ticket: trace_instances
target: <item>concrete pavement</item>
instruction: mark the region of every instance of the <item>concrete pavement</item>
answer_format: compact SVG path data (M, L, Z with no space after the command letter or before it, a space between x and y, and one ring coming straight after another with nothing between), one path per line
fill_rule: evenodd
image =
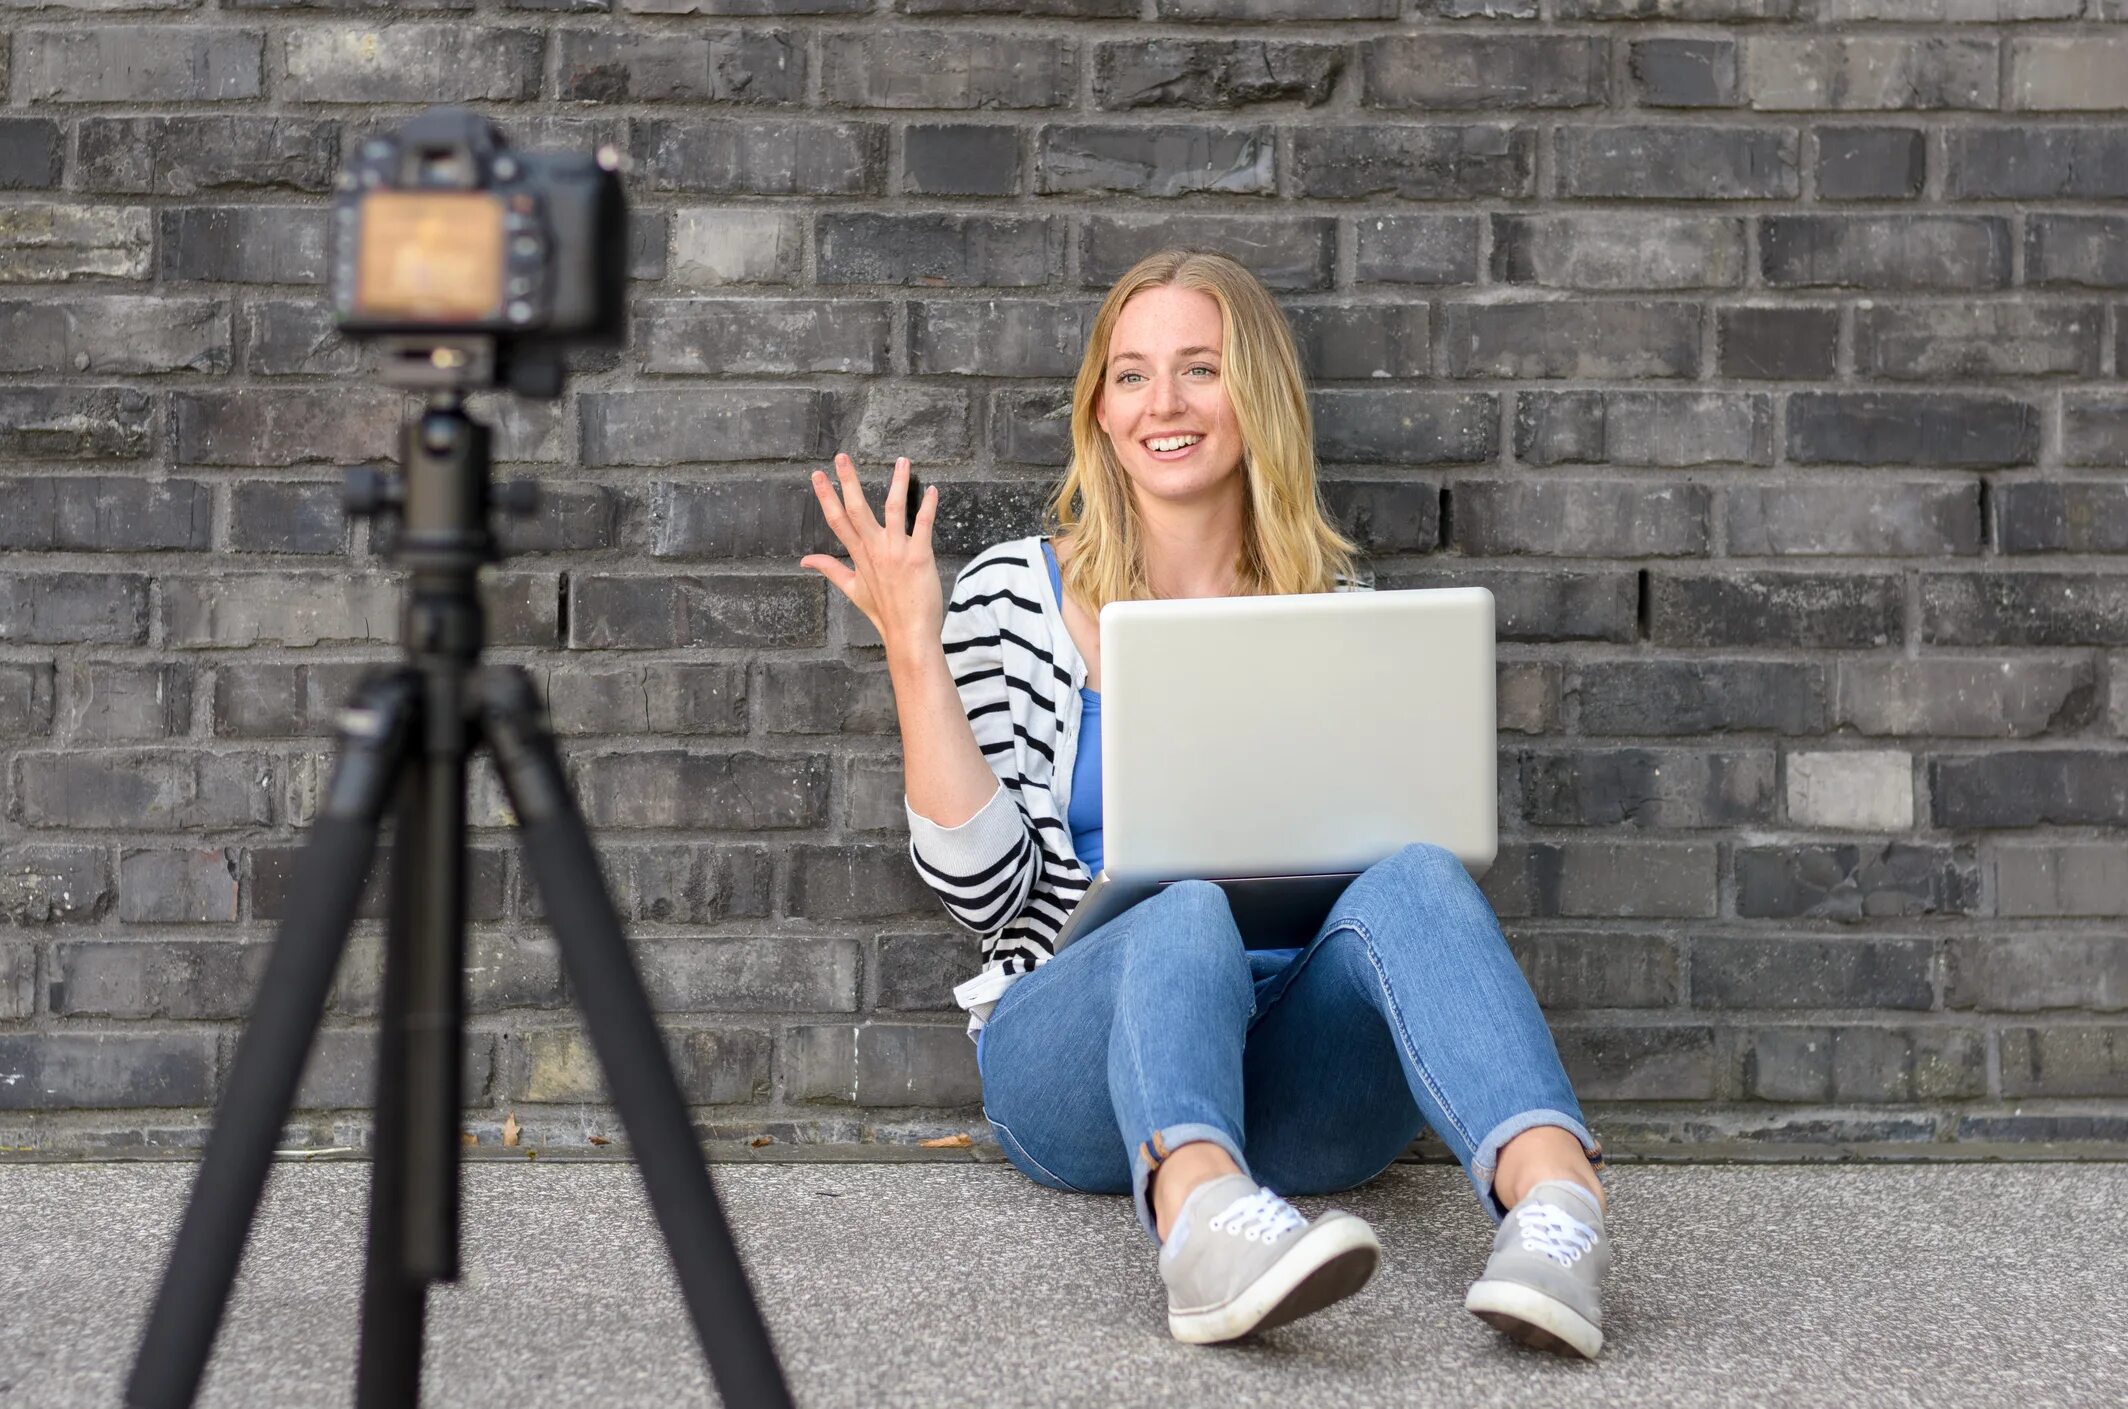
M2091 1163L1792 1166L1626 1165L1613 1169L1608 1347L1595 1364L1521 1351L1460 1308L1492 1232L1457 1168L1403 1163L1359 1191L1296 1202L1310 1215L1333 1203L1373 1220L1387 1250L1383 1269L1362 1294L1312 1318L1230 1347L1183 1347L1167 1337L1154 1257L1124 1199L1053 1194L995 1163L715 1165L713 1171L801 1406L1160 1405L1764 1405L2120 1406L2128 1391L2128 1165ZM465 1167L466 1277L431 1296L427 1405L710 1405L716 1401L633 1166L614 1162L478 1162ZM0 1164L0 1409L114 1406L196 1166L185 1163ZM277 1166L199 1404L217 1409L350 1404L368 1166L318 1161Z

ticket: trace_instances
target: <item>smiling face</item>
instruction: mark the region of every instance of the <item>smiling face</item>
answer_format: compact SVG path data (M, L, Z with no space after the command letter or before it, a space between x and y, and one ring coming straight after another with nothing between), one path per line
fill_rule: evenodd
M1129 298L1114 323L1096 417L1139 497L1186 502L1227 487L1242 462L1244 446L1239 424L1226 390L1223 359L1223 318L1218 302L1206 292L1175 285L1147 288Z

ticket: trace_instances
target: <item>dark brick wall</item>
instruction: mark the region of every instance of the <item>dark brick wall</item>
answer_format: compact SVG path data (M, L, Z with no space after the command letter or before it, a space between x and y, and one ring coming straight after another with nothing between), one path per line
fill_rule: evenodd
M615 142L634 159L634 336L551 405L489 403L507 472L541 476L550 495L492 585L496 650L542 680L690 1099L712 1137L908 1141L971 1125L974 1055L945 990L976 961L904 861L895 716L875 639L797 558L830 545L803 476L839 447L878 467L907 452L943 490L937 537L947 564L1030 527L1065 446L1058 414L1100 289L1145 250L1190 241L1237 253L1282 294L1312 374L1329 501L1392 588L1481 582L1500 602L1503 851L1486 884L1611 1143L2128 1139L2128 479L2128 13L2117 0L652 0L430 0L387 22L364 0L140 0L123 11L66 1L10 11L0 55L0 1063L0 1145L72 1152L193 1144L225 1072L321 781L326 723L364 665L393 658L399 594L368 536L337 510L337 463L392 455L400 402L332 332L318 298L331 175L363 132L440 99L478 102L522 144ZM489 1139L507 1111L549 1146L616 1134L490 774L476 784L468 1124ZM340 978L291 1141L360 1140L378 992L377 894Z

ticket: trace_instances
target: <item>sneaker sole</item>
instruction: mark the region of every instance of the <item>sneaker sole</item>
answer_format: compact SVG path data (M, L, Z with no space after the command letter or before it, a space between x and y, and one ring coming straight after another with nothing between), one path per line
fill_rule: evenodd
M1288 1253L1226 1304L1197 1312L1169 1312L1168 1323L1173 1338L1184 1343L1205 1344L1235 1339L1254 1331L1281 1326L1329 1306L1365 1287L1380 1262L1380 1243L1363 1219L1347 1217L1324 1221L1308 1231Z
M1470 1287L1464 1307L1525 1347L1594 1359L1604 1344L1600 1328L1560 1300L1520 1283L1481 1280Z

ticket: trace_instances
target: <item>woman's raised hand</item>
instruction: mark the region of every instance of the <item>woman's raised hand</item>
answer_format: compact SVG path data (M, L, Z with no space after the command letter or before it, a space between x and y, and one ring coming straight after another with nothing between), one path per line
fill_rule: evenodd
M910 461L899 457L883 506L885 524L875 519L865 499L851 457L838 453L834 461L840 492L823 471L813 471L812 486L829 525L851 558L848 567L831 555L813 554L800 559L800 566L815 569L846 596L868 618L890 650L909 644L937 644L944 622L944 601L931 541L937 501L936 487L926 489L909 532L900 527L909 521L907 507Z

